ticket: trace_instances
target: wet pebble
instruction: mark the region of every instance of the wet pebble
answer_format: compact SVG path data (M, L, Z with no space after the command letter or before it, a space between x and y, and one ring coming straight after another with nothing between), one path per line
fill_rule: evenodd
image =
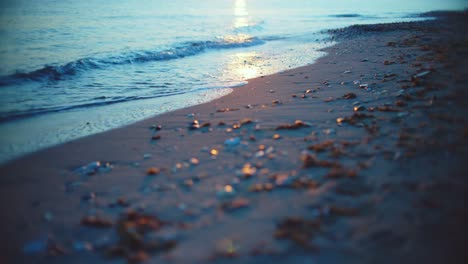
M234 137L236 138L230 138L225 141L224 144L225 145L229 147L231 147L236 146L240 144L241 140L239 137Z
M217 194L218 198L222 199L227 198L231 198L235 196L236 194L236 192L234 188L230 185L225 185L219 190L218 190Z
M152 167L148 169L146 173L148 174L146 175L156 175L160 173L162 171L158 168L156 167Z

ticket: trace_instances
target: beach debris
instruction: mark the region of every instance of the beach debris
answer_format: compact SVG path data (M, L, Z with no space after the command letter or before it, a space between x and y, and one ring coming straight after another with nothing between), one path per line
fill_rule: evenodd
M226 140L225 139L224 145L225 145L229 147L233 147L239 145L241 141L240 137L236 137L234 138L230 138Z
M359 210L357 208L349 207L334 205L328 205L329 211L329 212L331 215L340 216L356 216L359 214Z
M311 89L308 89L303 93L306 94L312 93L312 90Z
M281 139L281 135L279 134L274 134L273 137L274 141L275 140Z
M277 239L285 239L289 240L293 242L297 245L305 248L309 250L317 250L317 247L310 242L316 234L317 235L320 231L321 223L317 220L312 220L304 219L300 217L287 217L278 223L275 231L274 236Z
M189 130L196 130L202 128L211 126L212 125L208 122L200 123L199 120L193 120L189 125Z
M383 105L385 106L378 106L377 109L378 111L383 112L399 112L400 110L393 108L389 106Z
M75 173L79 173L80 174L89 176L104 172L109 172L113 167L110 162L106 162L96 161L90 163L75 170Z
M194 165L198 165L199 164L199 160L197 158L193 157L192 158L191 157L189 161L190 163L190 164Z
M369 85L367 84L359 84L359 88L362 89L366 89L367 90Z
M108 248L107 255L113 257L125 257L131 263L137 263L148 260L150 258L149 254L173 249L177 244L176 238L170 228L169 235L164 234L165 227L169 226L170 223L162 221L154 216L142 214L134 211L129 211L121 215L120 219L117 222L116 229L119 236L119 240L118 244Z
M412 79L416 79L424 77L431 73L431 71L426 71L419 73L413 76Z
M250 104L249 104L245 106L245 108L250 109L254 108L255 107Z
M385 60L384 63L384 65L390 65L395 63L396 62L392 61Z
M294 120L296 121L292 124L287 124L281 125L276 128L276 130L289 129L298 129L304 127L310 127L310 124L306 123L301 120Z
M315 144L308 147L309 150L312 150L316 152L322 152L328 149L334 145L334 141L332 140L327 140L321 143Z
M240 171L238 172L240 176L242 176L244 178L249 178L255 175L257 171L257 168L249 163L245 163Z
M217 112L225 112L238 111L241 109L237 108L224 108L222 109L218 109Z
M357 85L361 83L361 81L359 80L354 80L353 83L355 85Z
M244 118L242 119L238 122L242 125L240 126L247 125L253 123L252 119L248 118Z
M104 218L92 215L93 216L86 216L81 219L80 224L84 226L99 228L108 228L113 226L113 224L111 220Z
M317 181L310 179L306 177L295 178L293 177L289 177L289 181L285 181L285 183L288 183L290 181L292 182L288 184L284 184L285 187L287 187L295 189L316 189L319 185L319 183Z
M236 192L234 188L230 185L226 185L224 186L218 190L217 195L221 199L234 197L236 194Z
M156 175L160 173L161 171L161 169L156 167L151 167L146 171L147 175Z
M354 112L363 111L367 110L366 109L366 107L362 106L355 106L353 109Z
M151 138L151 140L157 140L161 139L161 135L153 135Z
M218 126L224 126L227 124L223 121L220 121L218 124Z
M143 156L143 159L150 159L152 156L153 155L149 153L145 153Z
M162 125L152 125L150 128L158 131L162 129Z
M396 102L395 100L395 106L400 107L408 106L407 105L407 103L401 100L397 100Z
M340 125L341 125L346 122L352 125L356 124L363 119L371 118L375 117L372 115L366 114L359 112L355 112L352 116L348 117L340 117L336 119L337 124Z
M244 198L236 198L232 200L224 202L220 205L220 208L225 211L232 212L237 210L240 209L248 207L250 205L250 201L248 199Z
M269 191L273 190L274 186L273 184L268 182L269 183L260 183L254 184L249 187L249 191L252 192L256 192Z
M218 154L218 150L213 148L213 149L210 150L210 155L213 156L217 156Z
M333 168L327 173L326 178L340 179L341 178L356 178L357 176L357 171L340 167L337 167Z
M119 197L116 201L109 204L108 206L111 208L119 206L122 207L127 207L131 204L123 197Z
M347 70L342 73L344 74L348 74L352 73L352 71L348 70Z
M277 105L282 104L282 102L278 100L272 100L272 104L273 106Z
M200 124L198 120L194 120L190 123L189 128L191 130L195 130L200 128Z
M275 90L271 89L270 88L269 93L275 93Z
M346 122L347 119L342 117L340 117L336 119L337 124L340 125L344 122Z
M348 93L344 95L343 96L344 99L353 99L357 97L355 93L349 92L351 93Z
M316 156L311 154L304 154L301 157L302 162L303 160L303 167L304 169L308 168L317 167L339 168L342 166L339 163L333 162L326 160L318 160Z
M297 95L295 94L291 94L291 97L296 98L297 98Z

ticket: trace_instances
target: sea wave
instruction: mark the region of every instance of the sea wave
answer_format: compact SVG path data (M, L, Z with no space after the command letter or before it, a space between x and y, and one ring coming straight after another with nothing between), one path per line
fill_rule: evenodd
M78 74L78 73L90 70L105 68L111 65L121 65L150 62L155 61L167 61L196 55L210 50L229 49L255 46L263 44L268 41L282 39L278 37L254 37L242 34L230 35L215 39L217 40L184 42L175 45L171 48L160 50L145 50L126 52L100 57L93 57L83 58L60 65L46 65L39 69L27 72L22 72L18 71L10 75L0 77L0 86L4 86L24 81L57 81L65 79Z
M145 100L159 98L163 97L180 95L190 93L204 92L204 91L228 88L234 88L248 84L244 80L237 83L224 86L219 86L203 87L195 89L188 91L182 91L160 92L156 95L146 96L125 96L105 97L107 96L96 97L91 101L73 105L63 106L50 107L46 108L33 108L26 110L18 110L0 113L0 123L36 116L44 114L60 112L71 110L78 109L102 106L106 105L110 105L132 101Z
M352 13L346 13L344 14L336 14L330 15L330 17L341 18L352 18L363 17L363 15Z

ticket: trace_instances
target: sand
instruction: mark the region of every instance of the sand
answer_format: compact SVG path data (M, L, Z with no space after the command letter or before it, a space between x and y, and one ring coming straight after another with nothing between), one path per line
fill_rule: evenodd
M31 154L3 165L0 169L1 220L0 231L0 263L118 263L145 261L152 263L204 263L208 262L277 263L325 262L330 263L416 263L461 263L466 254L463 245L467 216L465 207L468 187L465 166L468 148L467 101L466 85L468 77L466 13L434 13L439 19L434 21L351 27L330 32L338 44L325 50L329 54L311 65L255 79L226 96L211 102L157 116L122 128L91 136Z

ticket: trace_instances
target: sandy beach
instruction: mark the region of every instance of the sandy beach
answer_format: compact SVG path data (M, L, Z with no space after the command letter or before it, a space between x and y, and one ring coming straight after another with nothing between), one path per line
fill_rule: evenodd
M127 126L40 151L10 162L0 168L1 223L0 228L0 263L188 263L426 263L464 263L466 233L468 180L465 167L468 155L467 91L468 73L467 13L430 13L438 19L419 22L355 26L329 32L336 45L326 49L327 55L310 65L251 80L228 95L214 101L164 114Z

